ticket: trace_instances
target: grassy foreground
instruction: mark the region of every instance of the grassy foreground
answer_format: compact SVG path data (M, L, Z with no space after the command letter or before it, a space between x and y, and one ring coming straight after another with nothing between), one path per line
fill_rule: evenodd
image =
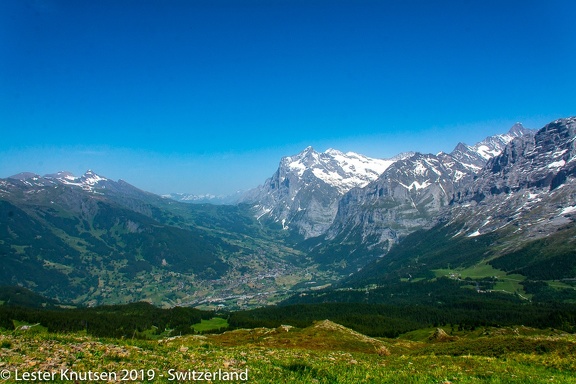
M237 330L215 335L192 335L158 340L104 339L78 334L57 334L44 332L4 331L0 334L0 383L35 382L190 382L199 381L201 371L203 382L211 373L213 382L286 383L576 383L576 336L568 334L524 328L494 329L479 329L474 332L449 335L441 330L430 329L413 332L397 339L377 339L368 337L329 321L322 321L303 329L284 326L274 329Z

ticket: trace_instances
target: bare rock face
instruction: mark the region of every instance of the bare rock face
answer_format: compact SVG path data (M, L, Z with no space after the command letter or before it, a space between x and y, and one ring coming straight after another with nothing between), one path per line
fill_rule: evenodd
M437 216L448 209L456 192L474 180L475 174L496 156L509 150L509 144L526 136L528 142L533 136L533 131L526 129L517 123L507 134L491 136L471 147L460 142L451 154L417 154L394 163L376 180L364 187L352 189L341 199L334 222L327 232L327 239L343 238L339 234L347 233L356 238L371 239L372 244L387 244L388 248L405 236L419 229L427 229L435 224Z
M502 153L505 147L514 139L520 137L533 135L535 132L525 128L519 123L517 123L505 134L490 136L472 146L469 146L463 143L459 143L450 155L470 171L476 172L483 168L488 160Z
M554 190L564 183L569 176L573 176L576 169L576 162L574 144L574 139L576 127L576 118L569 118L555 121L547 125L534 135L528 135L516 138L507 145L501 154L488 161L486 165L476 176L474 181L461 188L456 197L456 201L474 200L478 202L482 200L487 196L533 188Z
M416 230L429 228L440 223L461 225L460 236L474 236L502 229L532 238L545 236L563 225L571 223L576 212L576 194L574 185L576 176L576 154L575 145L576 117L554 121L535 133L516 123L506 134L492 136L472 146L459 143L452 153L427 154L413 153L380 163L379 168L362 156L349 153L345 155L333 149L319 154L309 147L299 155L283 158L276 174L244 199L252 204L259 218L278 222L286 229L296 230L306 238L315 238L305 244L316 259L326 262L337 253L336 261L360 267L368 259L384 255L392 245ZM354 264L354 257L362 261Z
M350 152L345 154L336 150L330 149L322 153L316 152L312 147L308 147L302 152L296 155L283 158L276 173L261 186L245 194L240 202L253 205L256 217L260 220L268 220L281 224L284 229L295 230L305 238L318 236L324 233L332 223L336 214L339 200L352 188L364 186L375 179L389 166L397 159L374 159Z
M462 231L471 237L501 229L505 229L520 233L528 233L530 237L542 237L556 230L556 228L571 222L571 215L576 212L576 151L575 147L576 133L576 117L553 121L537 132L535 136L530 135L517 138L508 144L500 155L490 160L482 170L478 172L473 180L456 191L452 208L445 216L451 223L464 223Z
M428 226L434 214L450 203L454 188L454 181L449 168L442 158L435 155L416 154L408 158L394 163L375 181L363 188L357 188L352 190L342 198L334 223L327 233L327 238L331 239L344 232L351 233L360 232L363 238L377 235L380 243L387 241L391 244L396 242L398 238L420 228L424 228Z
M457 339L457 337L448 335L443 329L439 328L437 328L434 332L428 339L431 341L438 342L442 342L453 341Z

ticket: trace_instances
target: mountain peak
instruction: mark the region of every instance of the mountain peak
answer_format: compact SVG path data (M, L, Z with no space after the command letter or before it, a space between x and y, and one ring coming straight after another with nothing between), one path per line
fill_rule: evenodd
M109 180L105 178L98 175L91 170L89 170L85 172L85 173L81 178L83 184L93 185L98 183L100 181L105 181Z
M302 155L306 155L312 153L316 153L316 152L312 146L307 146L301 153Z
M515 136L513 137L518 137L530 132L531 130L528 129L523 126L522 123L518 122L512 126L508 132L508 135Z
M34 173L30 172L22 172L15 175L10 176L8 177L9 179L22 180L20 181L32 178L39 178L40 176Z
M454 149L453 152L460 151L469 151L470 149L470 147L464 143L460 142L459 142Z
M343 155L344 153L338 150L332 148L328 148L324 153L330 155Z
M90 169L88 169L82 176L82 178L98 178L105 179L105 178L97 174L93 171Z
M43 176L49 179L53 179L62 180L66 179L68 180L72 180L76 179L76 177L72 172L64 171L59 171L55 173L50 173Z
M460 162L470 171L475 172L482 168L488 160L500 154L509 142L516 138L533 134L533 130L527 129L519 122L512 126L506 134L500 134L488 137L472 146L460 142L450 154L454 158Z
M351 189L357 187L362 187L377 179L395 160L387 159L374 159L351 152L344 153L331 148L321 153L317 152L310 146L296 155L283 157L277 172L260 187L244 195L241 201L252 203L257 202L255 216L259 219L266 216L282 224L283 228L295 227L306 238L321 235L331 223L338 207L338 200Z

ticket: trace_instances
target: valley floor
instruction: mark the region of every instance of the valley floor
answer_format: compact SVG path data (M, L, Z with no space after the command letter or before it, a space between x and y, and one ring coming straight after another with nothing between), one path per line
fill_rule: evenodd
M236 330L217 335L192 335L158 340L102 339L80 334L56 334L43 332L7 331L0 333L0 382L8 383L25 382L184 382L205 381L209 378L215 382L282 383L576 383L576 336L568 334L520 328L512 329L485 329L454 336L432 329L415 332L397 339L373 339L329 321L322 321L304 329L283 326L276 329L259 328L250 330Z

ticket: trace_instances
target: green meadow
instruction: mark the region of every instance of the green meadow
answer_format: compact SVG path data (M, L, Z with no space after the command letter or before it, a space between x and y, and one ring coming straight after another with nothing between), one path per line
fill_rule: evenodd
M155 340L98 338L81 333L56 334L45 331L31 332L24 330L3 331L0 335L0 370L5 383L22 382L23 375L43 373L54 374L54 382L71 382L70 375L91 373L93 378L107 376L110 382L144 382L149 383L192 382L192 375L210 377L213 382L286 383L552 383L576 383L576 339L574 335L552 330L539 330L525 327L491 328L479 328L472 332L428 328L412 332L393 339L368 337L330 321L321 321L303 329L287 326L272 328L240 329L217 334L177 336ZM75 382L87 382L78 375Z

